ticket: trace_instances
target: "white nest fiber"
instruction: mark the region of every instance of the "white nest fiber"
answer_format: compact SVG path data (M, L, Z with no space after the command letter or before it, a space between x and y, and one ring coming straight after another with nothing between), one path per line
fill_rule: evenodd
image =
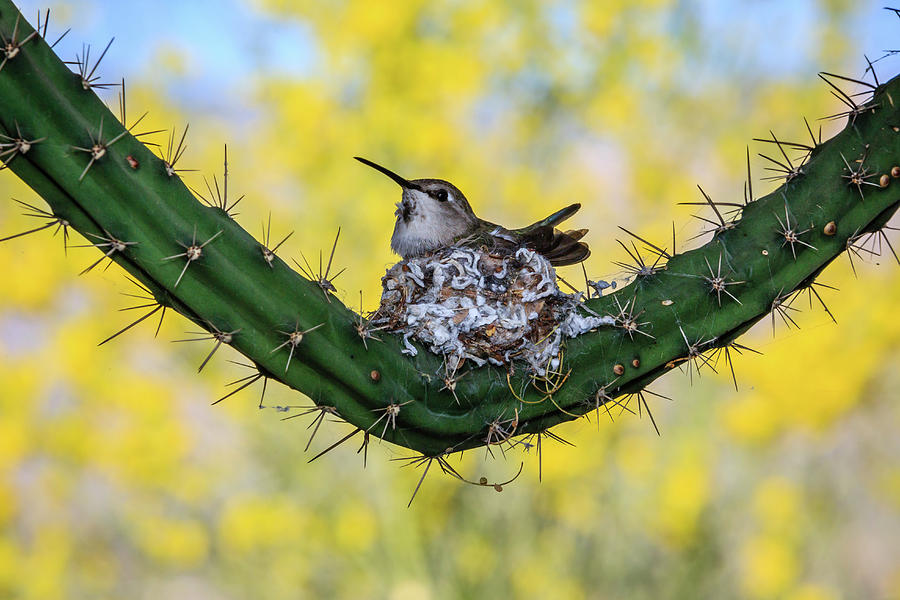
M594 314L579 302L579 295L564 294L557 288L555 270L542 255L524 248L511 252L458 247L450 247L425 257L401 261L388 270L382 281L383 289L380 307L371 322L402 334L406 353L414 355L418 352L409 340L414 339L427 344L432 352L460 359L469 359L481 366L487 361L497 365L509 364L516 359L524 360L532 371L541 376L558 367L560 346L564 337L574 337L603 325L615 325L615 319Z

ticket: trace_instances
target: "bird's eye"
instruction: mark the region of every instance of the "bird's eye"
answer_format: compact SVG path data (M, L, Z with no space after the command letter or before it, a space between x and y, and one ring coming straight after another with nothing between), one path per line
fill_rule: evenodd
M433 192L433 197L439 201L444 202L448 200L448 192L444 189L438 189Z

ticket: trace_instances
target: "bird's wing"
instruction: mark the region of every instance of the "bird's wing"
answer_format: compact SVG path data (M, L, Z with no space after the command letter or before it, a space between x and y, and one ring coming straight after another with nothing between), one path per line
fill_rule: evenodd
M580 203L575 203L559 210L545 218L533 224L521 229L520 231L547 226L551 226L552 227L557 225L574 215L581 207Z
M553 266L562 266L576 264L586 259L591 254L587 244L579 241L587 233L587 229L560 231L553 226L575 214L581 205L576 203L562 209L540 221L526 227L513 230L482 220L478 232L461 239L456 242L471 245L482 244L489 247L512 250L523 246L536 251L548 259Z
M555 266L562 266L576 264L584 260L590 255L590 251L586 243L578 241L587 233L587 229L560 231L554 227L569 218L580 209L580 204L576 203L570 205L531 225L514 231L521 240L522 244L537 251L547 258Z

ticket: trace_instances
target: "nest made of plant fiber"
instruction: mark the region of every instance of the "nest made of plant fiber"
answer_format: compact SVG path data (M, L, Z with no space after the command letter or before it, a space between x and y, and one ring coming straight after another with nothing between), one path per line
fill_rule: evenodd
M426 343L432 352L460 360L468 358L480 366L487 362L506 366L515 360L524 360L535 374L542 375L558 366L558 356L564 338L574 337L603 325L614 325L614 318L591 313L580 301L580 294L569 295L559 291L555 270L541 254L525 248L514 250L459 247L448 247L426 256L404 260L391 267L382 279L381 304L369 323L403 335L406 353L414 355L418 352L409 339Z

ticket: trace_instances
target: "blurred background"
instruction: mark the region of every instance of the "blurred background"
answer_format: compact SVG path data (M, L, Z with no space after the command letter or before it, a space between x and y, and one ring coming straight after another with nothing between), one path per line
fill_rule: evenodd
M97 343L131 321L134 289L116 268L76 275L99 256L94 249L68 248L46 231L0 245L0 597L5 598L616 598L900 598L900 322L893 313L900 298L900 271L888 252L852 270L843 256L819 280L840 288L821 292L838 324L817 306L796 316L800 331L764 321L740 341L765 354L739 357L737 393L725 367L690 380L676 371L653 386L676 401L651 404L662 435L636 416L580 420L554 429L576 447L545 442L541 483L535 456L470 452L457 467L468 477L510 478L524 460L523 474L500 493L430 473L411 508L405 508L421 472L391 460L410 454L386 444L371 444L366 465L349 443L308 465L308 459L347 432L346 425L326 422L306 454L310 417L287 420L277 407L307 403L299 394L271 385L260 410L258 385L211 407L245 371L225 347L199 377L196 370L210 346L169 343L193 327L177 315L168 316L156 340L151 320L102 348ZM283 258L326 254L340 225L338 296L355 309L377 306L382 271L396 260L388 245L398 191L392 182L350 159L364 155L410 177L441 177L460 186L482 218L523 226L574 200L584 204L572 226L589 226L591 277L617 278L619 224L663 243L675 222L682 250L703 225L675 203L700 200L697 183L719 202L742 198L746 146L753 137L808 138L802 117L829 137L844 124L816 119L842 109L815 74L821 70L861 76L866 63L900 47L900 21L879 2L811 0L793 2L717 0L434 2L227 0L134 2L51 1L50 39L73 28L55 49L68 61L90 43L93 58L116 36L98 71L105 83L127 78L129 120L150 111L139 130L191 126L181 166L188 185L204 190L202 175L222 174L223 143L229 146L230 186L245 197L237 220L257 236L271 213L273 241L296 231L279 252ZM0 177L0 237L36 226L8 198L43 203L8 171ZM756 153L774 150L751 142L756 196L775 188ZM882 82L900 71L900 60L875 63ZM19 1L31 23L47 2ZM561 275L579 280L580 269L569 267ZM116 107L116 87L101 94ZM166 145L166 133L145 139Z

